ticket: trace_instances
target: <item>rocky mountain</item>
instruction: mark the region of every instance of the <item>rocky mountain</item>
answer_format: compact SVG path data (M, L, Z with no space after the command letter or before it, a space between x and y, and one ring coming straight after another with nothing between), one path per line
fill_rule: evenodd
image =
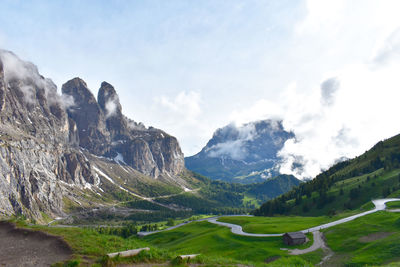
M42 220L45 214L51 217L63 216L67 206L76 205L83 207L115 198L116 191L132 197L147 199L140 193L145 193L157 195L159 191L164 193L177 192L190 187L190 183L179 176L184 170L184 158L176 138L160 130L151 127L147 128L123 116L121 107L115 89L108 83L102 82L97 101L84 81L78 78L72 79L62 86L62 95L58 94L56 84L40 75L36 66L31 63L23 61L11 52L0 49L0 215L22 214L28 217Z
M245 183L260 182L279 174L278 170L279 160L278 152L287 140L294 137L294 133L285 131L281 121L269 120L263 120L249 123L239 126L231 124L217 130L204 148L197 154L193 156L185 158L185 163L187 168L210 178L224 181Z
M78 132L79 142L79 146L98 156L103 156L116 159L130 166L144 174L157 178L169 179L179 174L184 169L184 163L183 154L175 137L173 137L162 131L151 127L148 129L125 117L122 113L122 108L117 94L113 86L105 82L102 83L98 93L98 102L87 87L86 83L77 77L65 83L62 87L62 93L65 98L70 98L75 103L67 108L68 115L76 124Z

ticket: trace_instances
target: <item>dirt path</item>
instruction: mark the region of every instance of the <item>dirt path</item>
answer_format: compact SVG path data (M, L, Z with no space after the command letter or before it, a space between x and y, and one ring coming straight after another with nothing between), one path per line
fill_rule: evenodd
M50 266L55 263L65 261L71 258L72 252L69 246L61 239L41 232L17 228L14 225L7 222L0 222L0 266L20 267L21 266L27 267L36 266L34 267Z
M327 246L323 233L322 233L318 231L314 231L313 234L313 244L309 248L303 249L299 249L289 250L289 254L292 255L299 255L304 254L315 251L319 249L323 250L325 255L322 260L318 265L322 265L334 255L334 252Z
M316 232L313 232L313 244L309 248L303 249L299 250L301 249L288 250L291 255L299 255L308 253L324 247L326 247L325 243L322 237L322 233L318 231L314 231Z

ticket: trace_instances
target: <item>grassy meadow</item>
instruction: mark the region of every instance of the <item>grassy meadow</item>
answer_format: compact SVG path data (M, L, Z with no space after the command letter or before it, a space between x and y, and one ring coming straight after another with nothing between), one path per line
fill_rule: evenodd
M20 223L20 225L63 237L72 247L76 261L82 264L77 266L108 266L117 263L128 263L143 262L152 264L163 263L174 265L183 266L188 263L177 260L177 255L192 254L201 254L189 263L200 264L207 266L236 266L240 264L248 266L312 266L320 262L324 255L321 249L307 254L296 256L289 255L282 241L282 237L248 237L235 235L231 233L229 228L202 221L190 223L176 229L158 233L140 238L133 236L125 238L109 234L100 233L93 228L79 228L75 227L63 228L40 226L30 226ZM395 261L400 261L400 213L393 213L385 211L381 211L328 229L323 230L329 247L333 250L334 254L328 263L335 266L395 265ZM299 217L295 216L269 217L252 217L238 216L236 217L223 217L219 220L242 225L246 231L264 233L296 231L337 219L333 217ZM141 253L137 256L125 259L107 260L103 257L108 253L137 248L150 247L150 251ZM312 244L312 234L307 234L311 241L306 244L289 248L304 249Z
M328 246L336 253L331 260L334 265L339 266L343 265L350 266L383 265L400 260L400 213L393 213L384 211L380 211L357 219L353 221L339 225L323 230L326 237Z
M267 217L263 217L230 216L226 217L220 217L218 221L235 224L242 226L244 232L253 233L259 233L272 234L279 233L292 232L306 229L323 224L339 219L336 216L332 217L325 216L315 217L286 216Z
M400 207L400 201L392 201L394 202L390 202L386 203L387 208L390 209L399 209Z
M289 256L287 251L280 249L287 247L283 244L282 237L269 237L265 238L255 237L247 237L232 234L229 228L224 227L205 222L195 222L176 229L147 236L142 239L156 247L173 251L179 254L200 254L208 258L224 262L230 261L245 264L251 264L257 266L264 266L267 261L276 264L288 262L296 262L301 266L311 264L300 257ZM292 248L303 248L311 245L311 241L307 245L291 247Z
M284 245L281 237L262 238L238 236L231 233L230 229L203 221L204 222L193 222L176 229L155 234L140 238L133 236L126 238L109 234L101 234L93 228L64 227L30 226L22 222L18 222L18 226L39 230L62 237L72 247L74 254L74 260L70 262L79 264L74 266L112 266L116 263L133 263L137 262L154 263L167 263L182 266L186 265L177 259L177 255L192 254L201 254L195 259L191 259L192 263L204 264L208 266L236 266L240 264L255 266L312 266L320 261L320 257L300 256L290 256L286 250L280 248L288 248ZM150 251L145 251L134 257L124 259L108 260L103 256L108 253L121 251L150 246ZM308 234L311 241L306 244L290 247L290 249L297 248L304 249L312 244L312 235Z

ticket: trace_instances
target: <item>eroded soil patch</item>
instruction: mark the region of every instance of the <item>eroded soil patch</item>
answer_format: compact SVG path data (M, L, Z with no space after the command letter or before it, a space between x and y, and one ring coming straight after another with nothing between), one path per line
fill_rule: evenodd
M0 266L11 266L15 267L24 266L33 266L37 267L46 266L50 266L55 263L65 261L71 258L72 251L68 244L60 238L41 232L31 230L16 228L13 224L6 222L0 222Z
M370 234L359 238L359 241L363 243L366 243L381 239L385 238L393 233L387 232L378 232L376 233L372 233Z

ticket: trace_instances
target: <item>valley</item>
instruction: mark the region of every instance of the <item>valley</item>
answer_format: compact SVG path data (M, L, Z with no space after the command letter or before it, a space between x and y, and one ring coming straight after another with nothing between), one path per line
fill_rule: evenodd
M392 211L399 207L399 201L393 201L400 196L397 186L399 170L396 164L396 158L393 153L398 145L399 136L395 136L378 144L361 156L344 163L340 163L310 182L303 183L291 191L275 199L271 203L285 200L285 209L274 209L283 213L265 217L258 214L267 205L272 205L267 202L253 212L256 216L221 216L217 218L197 218L178 220L171 222L177 226L169 230L166 220L161 228L144 228L146 232L140 233L141 226L135 226L140 236L132 235L123 237L122 232L107 230L97 231L96 227L84 228L52 228L40 226L28 226L43 231L63 236L74 248L75 257L80 258L85 254L93 260L78 260L81 265L91 264L107 253L142 247L150 247L150 252L144 252L132 258L107 260L105 264L114 264L147 262L152 264L183 265L197 264L208 266L236 266L240 265L251 266L313 266L322 262L322 266L344 266L385 265L398 260L396 251L399 229L397 225L400 214ZM289 248L283 244L281 234L292 231L305 231L310 241L305 244ZM322 191L317 187L329 184L329 177L342 177L326 188L327 196L336 195L336 201L326 202L327 207L318 204ZM201 254L195 258L182 262L178 255ZM314 238L321 240L319 235L315 237L309 232L322 233L324 242L313 245ZM384 197L393 198L385 205L386 200L370 202L372 198ZM297 195L300 189L304 194L301 201L289 197ZM299 204L310 205L310 213L304 212ZM167 198L177 199L191 192L184 192ZM382 163L378 165L369 165L378 157ZM311 193L312 198L308 198L306 188L315 189ZM237 235L225 226L233 227L235 233L249 233L244 235ZM351 193L353 188L360 190L359 194ZM93 240L93 244L87 243L86 239ZM108 240L106 244L101 243L103 239ZM390 193L386 188L390 184ZM219 181L219 186L225 185ZM367 173L360 173L360 169ZM345 204L351 201L351 205ZM93 250L88 248L97 247ZM154 198L158 200L165 198Z
M326 228L322 225L315 227L319 218L305 217L276 217L270 218L238 216L220 217L217 222L215 218L208 218L181 224L172 228L139 237L132 236L123 238L117 235L100 233L96 228L51 228L40 226L30 226L30 228L60 235L72 246L76 257L80 255L86 255L87 259L78 261L83 265L89 259L95 260L106 253L141 247L150 247L150 252L143 252L137 256L125 259L116 260L116 263L131 262L147 262L158 264L167 262L173 263L179 255L201 254L190 261L194 264L233 266L240 264L252 266L272 266L289 265L310 266L324 260L325 254L318 246L312 245L315 241L311 233L321 231L326 238L326 246L334 253L323 263L336 265L349 264L380 264L397 259L396 248L398 231L397 222L400 218L400 213L387 212L383 203L400 200L398 199L388 199L375 202L376 208L370 211L359 214L356 219L354 215L343 219L333 218L319 219L319 223L332 222ZM304 230L310 240L306 244L288 248L282 242L282 232ZM220 221L229 221L245 226L248 231L260 234L238 233L234 226L231 232L226 226L230 227L234 225L218 225ZM381 256L381 250L376 247L383 244L388 247L385 255ZM270 235L264 234L270 230ZM351 253L356 247L356 253Z
M280 120L267 120L248 123L241 126L229 125L217 130L206 146L196 155L185 159L177 139L164 131L135 121L123 115L117 92L111 84L102 81L96 98L83 79L73 78L62 86L60 96L54 83L40 75L35 65L20 59L11 52L0 49L0 217L3 221L0 234L11 244L15 244L14 254L24 254L23 262L16 263L5 254L0 254L0 263L24 265L34 261L45 266L141 266L161 265L195 266L346 266L383 265L398 261L398 256L400 185L400 134L379 142L369 150L355 158L339 161L310 180L301 181L294 176L279 172L282 161L280 152L286 142L296 138L292 132L285 131ZM293 246L285 245L281 237L287 232L303 232L309 241ZM106 254L149 247L135 256L111 258ZM24 246L20 235L25 237L30 246ZM40 246L49 253L38 253ZM51 242L59 242L52 249ZM47 241L40 244L39 239Z

